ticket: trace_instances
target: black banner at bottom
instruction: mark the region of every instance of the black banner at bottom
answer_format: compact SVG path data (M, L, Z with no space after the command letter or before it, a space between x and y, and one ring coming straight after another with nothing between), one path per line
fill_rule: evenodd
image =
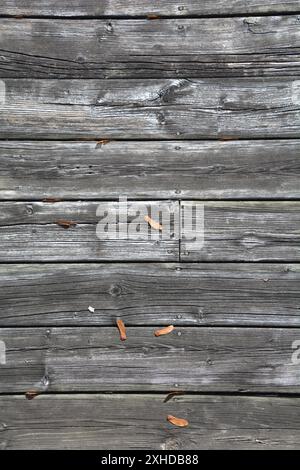
M227 463L238 466L249 467L257 464L262 465L278 464L287 465L298 462L300 452L290 451L215 451L211 450L191 451L134 451L120 450L114 451L80 450L76 451L60 450L47 451L41 450L30 451L25 450L23 451L4 451L0 455L2 465L5 461L9 464L20 464L23 468L27 463L31 468L35 468L35 464L40 469L44 463L46 467L53 465L64 464L75 467L85 467L101 469L121 467L125 469L135 469L142 465L153 467L171 467L177 465L191 468L195 468L199 465L223 465Z

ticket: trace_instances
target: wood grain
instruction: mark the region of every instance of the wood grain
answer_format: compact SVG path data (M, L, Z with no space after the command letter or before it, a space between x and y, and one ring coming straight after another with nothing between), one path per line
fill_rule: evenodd
M0 262L43 261L85 261L118 260L127 261L144 260L179 261L179 247L181 261L273 261L294 262L300 260L299 236L300 216L300 203L295 201L221 202L181 201L181 217L185 219L181 245L179 241L179 229L173 226L173 219L178 220L179 201L131 202L128 212L116 202L85 201L87 202L60 202L52 204L44 202L0 202ZM153 215L153 219L157 221L163 220L163 231L151 230L144 218L146 212ZM74 222L77 224L66 230L57 224L60 219ZM117 226L117 232L108 238L105 232L105 227L108 222L111 228ZM128 221L131 236L127 239L119 236L118 231L125 230ZM195 224L193 207L204 207L204 219L201 211ZM122 218L119 224L116 214L119 210ZM140 229L137 233L135 228L138 223ZM204 221L204 238L202 229Z
M293 345L295 341L299 341L299 328L239 328L207 327L199 328L181 327L174 330L171 334L154 338L154 328L127 327L127 341L120 341L118 328L114 327L40 328L0 328L0 339L6 343L6 364L0 367L0 393L25 392L29 390L70 392L97 391L168 391L173 388L186 391L239 392L264 392L300 393L300 373L298 364L292 363Z
M178 450L227 449L274 449L293 450L300 446L300 398L210 396L200 395L175 397L169 403L163 403L165 395L90 395L56 395L40 396L29 402L19 396L1 396L0 401L0 420L2 424L0 442L0 449L56 449L131 450L141 449L174 451ZM188 428L179 430L167 423L166 416L170 413L176 413L189 419L190 424Z
M238 79L227 81L218 79L194 80L47 80L4 79L6 90L6 100L0 115L0 138L21 139L74 139L93 138L98 140L107 138L128 139L191 139L218 138L224 140L231 138L299 137L300 129L300 81L285 79Z
M257 141L159 141L134 142L130 141L113 141L103 144L95 142L77 142L47 141L40 142L0 141L0 199L43 199L49 197L72 199L108 199L117 198L121 195L138 199L189 199L219 199L236 198L245 199L300 198L300 167L299 163L300 147L300 140L261 140Z
M160 78L225 77L270 76L299 76L300 68L300 50L299 19L297 15L246 17L210 19L163 19L152 21L146 19L118 20L98 20L8 19L1 19L0 54L0 77L21 78Z
M186 226L181 243L181 261L261 261L300 260L300 203L279 201L273 202L227 202L210 202L200 203L196 201L181 202L182 215L185 213L194 220ZM201 212L197 224L191 208L204 205L204 238L202 246L202 235Z
M164 263L160 264L54 264L0 265L0 326L58 326L62 325L77 326L89 325L100 326L113 326L117 318L121 318L128 327L136 325L156 327L160 325L195 326L217 325L232 326L300 326L300 296L299 292L300 266L296 264L249 264L245 263L197 264ZM88 309L90 305L96 309L92 314Z
M155 15L164 16L176 16L183 17L187 16L249 14L258 13L282 13L300 11L300 3L296 0L292 1L274 0L270 1L262 0L247 0L247 2L239 0L216 0L213 2L210 0L183 0L179 2L176 0L144 0L132 0L129 2L125 0L63 0L30 0L30 2L23 0L2 0L0 13L1 15L48 16L57 16L61 17L68 16L72 17L81 16L86 16L90 17L95 16L105 17L124 16L130 17Z
M32 202L25 203L3 202L1 207L0 222L0 261L92 261L105 260L140 261L144 260L153 261L178 261L179 253L179 244L176 233L173 237L172 226L168 226L173 217L178 218L178 202L158 201L146 202L132 202L128 205L128 209L117 202L60 202L53 204L45 202ZM143 216L143 210L157 218L162 217L165 222L164 235L150 228ZM61 226L60 221L72 222L72 226L67 230ZM109 235L106 231L107 223L112 231ZM126 230L131 231L128 240Z
M201 449L294 449L300 446L300 376L298 360L299 327L300 223L299 147L300 123L300 1L182 0L135 1L116 0L2 0L0 8L0 339L7 361L0 366L0 449L156 449L160 450ZM174 428L165 418L170 414L190 421L186 429ZM172 323L176 329L166 336L154 337L154 331ZM126 323L127 340L120 341L116 320ZM204 217L198 225L192 207L204 205ZM119 196L131 198L129 213L116 202ZM126 240L124 229L138 220L140 224ZM184 221L181 233L168 223L174 219ZM163 402L171 391L182 391L186 394ZM152 230L144 215L150 217L161 230ZM26 401L27 391L38 396ZM116 232L106 237L112 223Z

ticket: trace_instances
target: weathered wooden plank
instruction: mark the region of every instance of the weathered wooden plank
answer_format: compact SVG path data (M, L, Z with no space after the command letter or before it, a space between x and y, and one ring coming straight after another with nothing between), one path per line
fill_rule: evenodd
M262 13L279 13L294 12L300 9L300 2L297 0L292 1L276 0L269 1L263 0L247 0L247 2L239 0L216 0L213 2L210 0L183 0L179 2L175 0L137 0L101 0L29 0L2 0L0 11L0 15L49 16L57 16L61 17L68 16L72 17L81 16L95 17L99 16L103 17L126 16L130 17L158 15L161 16L174 16L184 17L188 16L245 14Z
M0 449L92 449L96 450L145 449L157 450L204 449L293 449L300 447L300 398L277 397L207 396L200 395L175 397L167 403L163 403L165 395L104 395L88 394L90 395L52 395L40 396L29 402L19 396L1 396L0 401L0 420L2 424L0 442ZM166 420L168 414L178 415L189 419L189 427L182 429L172 427Z
M0 138L48 138L52 139L109 138L147 138L166 139L229 138L299 137L300 129L300 82L287 79L238 79L227 81L217 79L193 80L44 80L6 79L5 83L6 91L6 101L1 110L0 117Z
M275 261L286 260L295 261L300 259L300 203L279 201L267 202L204 202L204 244L200 246L202 231L201 223L197 226L194 222L187 225L181 245L181 261L240 261L258 261L271 260ZM195 221L195 216L190 208L199 206L199 202L186 201L181 203L183 214L187 212L187 217L192 217ZM201 213L197 220L201 220Z
M44 202L25 203L3 202L1 206L0 223L0 261L77 261L118 260L178 261L179 252L179 243L177 237L170 232L168 236L163 237L161 232L150 228L141 211L141 217L135 217L144 207L146 215L152 215L155 221L159 221L160 213L164 214L165 220L172 220L173 215L178 219L178 202L161 202L153 201L142 206L137 202L131 202L128 207L112 202L61 202L53 204ZM76 223L66 230L58 223L62 220ZM128 239L126 235L127 223L131 228L134 222L134 227ZM109 234L104 231L107 223L112 230ZM140 221L139 232L135 232L135 225Z
M200 326L215 325L300 326L299 303L300 265L264 264L194 264L131 264L79 264L60 265L54 264L0 265L0 327L15 326L84 325L113 326L117 318L122 318L126 325L196 325ZM88 312L88 305L96 308L94 313Z
M0 54L0 77L21 78L133 78L214 77L268 76L283 75L300 76L300 50L299 19L297 15L278 16L247 17L208 19L165 19L150 21L146 19L134 20L98 20L6 19L1 19Z
M199 328L181 327L174 330L171 334L157 338L153 335L156 328L143 328L137 327L127 328L128 340L120 341L117 327L78 327L76 328L0 328L0 340L6 344L6 364L0 367L0 393L24 392L29 390L48 391L164 391L176 388L191 391L234 392L238 391L300 393L300 366L292 362L295 344L299 339L299 328Z
M0 141L0 199L43 199L47 197L54 197L72 199L110 199L125 195L132 198L152 199L169 198L193 199L256 198L300 198L300 168L299 164L300 140L265 140L261 141L182 141L145 141L140 142L126 141L110 141L104 145L93 142L68 142L50 141L40 142Z
M131 202L128 209L117 202L60 202L52 204L44 202L0 202L0 261L58 261L145 260L178 261L179 247L179 239L181 235L181 261L285 261L294 262L300 260L299 230L300 222L300 202L292 201L228 202L211 202L187 201L181 202L182 218L184 226L180 236L178 225L174 227L173 218L178 221L178 201ZM144 219L144 214L150 214L155 221L164 220L162 231L151 229ZM57 225L56 220L66 219L77 224L67 230ZM110 228L117 227L117 233L107 236L104 229L108 222ZM117 234L127 230L127 221L130 232L128 239ZM193 207L204 209L204 216L200 209L196 222ZM120 224L116 215L119 210L121 215ZM139 223L139 232L135 229ZM204 221L204 233L202 229Z

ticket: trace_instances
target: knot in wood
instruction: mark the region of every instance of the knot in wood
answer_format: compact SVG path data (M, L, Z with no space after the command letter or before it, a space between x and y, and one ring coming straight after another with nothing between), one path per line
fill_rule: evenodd
M165 122L165 117L163 113L162 112L158 112L160 113L157 113L157 118L158 122L160 125L164 125L166 121Z
M108 22L105 27L106 32L110 34L113 34L114 30L113 26L111 22Z
M77 63L81 64L85 62L85 58L82 56L78 56L76 60L77 60Z
M111 285L110 292L109 290L111 296L115 297L120 296L122 292L122 288L118 285L113 285L112 287Z
M42 387L48 388L47 387L49 386L50 382L49 376L47 375L46 375L41 379L41 383Z
M32 215L34 211L33 208L33 206L32 205L28 205L27 204L26 209L27 214Z

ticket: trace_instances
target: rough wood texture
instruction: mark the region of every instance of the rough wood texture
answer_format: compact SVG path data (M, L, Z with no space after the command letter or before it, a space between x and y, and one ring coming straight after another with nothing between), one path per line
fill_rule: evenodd
M171 334L157 338L153 335L156 328L127 327L127 341L120 341L118 329L107 327L80 327L75 328L0 328L0 339L6 343L6 365L0 366L0 393L25 392L29 390L48 391L166 391L176 388L188 391L238 392L269 392L300 393L300 376L299 365L292 363L293 345L294 341L299 341L299 329L295 328L199 328L181 327L174 330Z
M0 71L2 77L19 78L119 78L204 77L268 76L285 75L297 76L300 72L300 54L299 15L284 16L248 17L210 19L165 19L153 21L145 20L78 20L1 19L0 54Z
M6 87L6 102L0 116L0 138L50 139L111 138L133 139L148 138L162 139L215 138L226 139L230 138L299 137L300 131L300 81L264 79L238 79L227 81L217 79L193 80L44 80L6 79L5 83Z
M125 207L119 210L125 222L116 223L119 230L123 229L126 221L135 224L140 221L140 231L135 234L135 239L120 239L116 236L106 240L104 229L107 222L115 224L114 209L118 210L119 206L117 202L94 202L60 202L52 204L44 202L1 202L0 207L0 261L60 261L143 260L178 261L179 251L181 261L195 260L200 261L300 261L300 202L271 202L204 202L204 244L199 244L201 235L198 229L201 223L190 227L186 224L181 244L179 242L179 232L171 225L169 230L169 222L173 216L178 220L178 201L152 201L152 210L149 202L146 203L145 213L152 215L155 221L164 220L162 231L150 230L149 226L144 220L142 202L131 202L127 216ZM193 215L192 206L203 206L202 202L181 201L181 210L185 220ZM55 223L61 219L75 222L77 225L66 230ZM98 237L96 233L97 225L100 232ZM200 214L198 221L203 221Z
M0 11L0 15L53 16L57 16L61 17L68 16L72 17L81 16L95 17L99 16L103 17L126 16L130 17L158 15L163 16L176 16L183 17L188 16L245 14L262 13L282 13L300 11L300 2L297 0L292 1L274 0L270 1L262 0L216 0L213 2L210 0L183 0L179 2L174 0L136 0L36 0L2 0Z
M128 261L143 260L178 261L179 253L179 240L169 232L169 236L162 237L161 232L151 229L142 215L138 218L136 214L142 213L142 203L130 202L128 210L114 202L59 202L54 204L45 202L22 203L4 202L0 204L0 235L1 239L0 252L0 261L78 261L117 260ZM145 209L145 214L151 215L156 222L159 218L162 211L166 221L172 219L173 214L178 220L178 202L160 202L152 201L150 209L149 201ZM127 224L140 221L140 230L128 239L120 237L121 231L126 231ZM106 236L105 227L108 222L113 229L116 227L117 232L108 238ZM59 225L60 220L77 224L66 229Z
M299 168L300 134L300 1L224 0L142 1L48 0L4 0L0 7L0 237L0 342L6 349L6 363L0 366L0 449L79 448L104 449L295 448L300 445L299 398L224 396L231 394L300 394L300 377L297 348L299 343L300 201ZM190 420L188 429L175 429L165 420L168 413ZM203 247L201 229L190 207L205 204ZM162 393L174 390L195 392L164 403ZM176 325L172 334L155 338L154 331L168 324ZM122 318L126 325L128 340L120 341L116 321ZM129 213L115 202L120 195L132 198ZM31 390L43 394L30 401L19 395ZM147 213L161 230L151 230L144 217ZM3 18L11 15L48 17L43 19ZM173 219L183 221L182 236L172 223ZM76 222L66 230L59 220ZM127 240L124 231L130 221L131 236ZM107 228L118 229L107 240Z
M149 449L154 450L251 449L295 449L300 447L300 398L205 396L200 395L175 397L169 403L163 403L165 395L90 395L66 395L40 396L29 402L19 396L4 396L0 398L0 420L2 424L0 442L0 449L65 449L124 450ZM189 427L183 430L171 426L166 420L167 414L175 414L186 417L190 423Z
M0 326L94 325L113 326L117 318L122 318L126 325L193 325L197 326L220 325L300 326L300 296L299 292L300 272L300 265L264 264L170 264L85 264L0 265ZM90 305L96 309L94 313L87 311Z
M104 144L93 142L8 142L0 141L0 199L42 199L48 197L54 197L72 199L110 199L125 195L131 198L157 199L162 198L207 198L246 198L300 198L300 167L299 163L300 147L300 140L279 140L263 141L189 141L185 142L167 141L126 142L112 141Z
M201 250L193 239L197 235L201 240L201 231L197 232L197 228L193 227L187 229L181 243L181 261L229 261L238 260L249 261L288 260L292 261L300 260L300 202L250 202L246 202L204 202L204 245ZM191 214L190 208L200 203L196 201L181 202L182 211L187 211Z

